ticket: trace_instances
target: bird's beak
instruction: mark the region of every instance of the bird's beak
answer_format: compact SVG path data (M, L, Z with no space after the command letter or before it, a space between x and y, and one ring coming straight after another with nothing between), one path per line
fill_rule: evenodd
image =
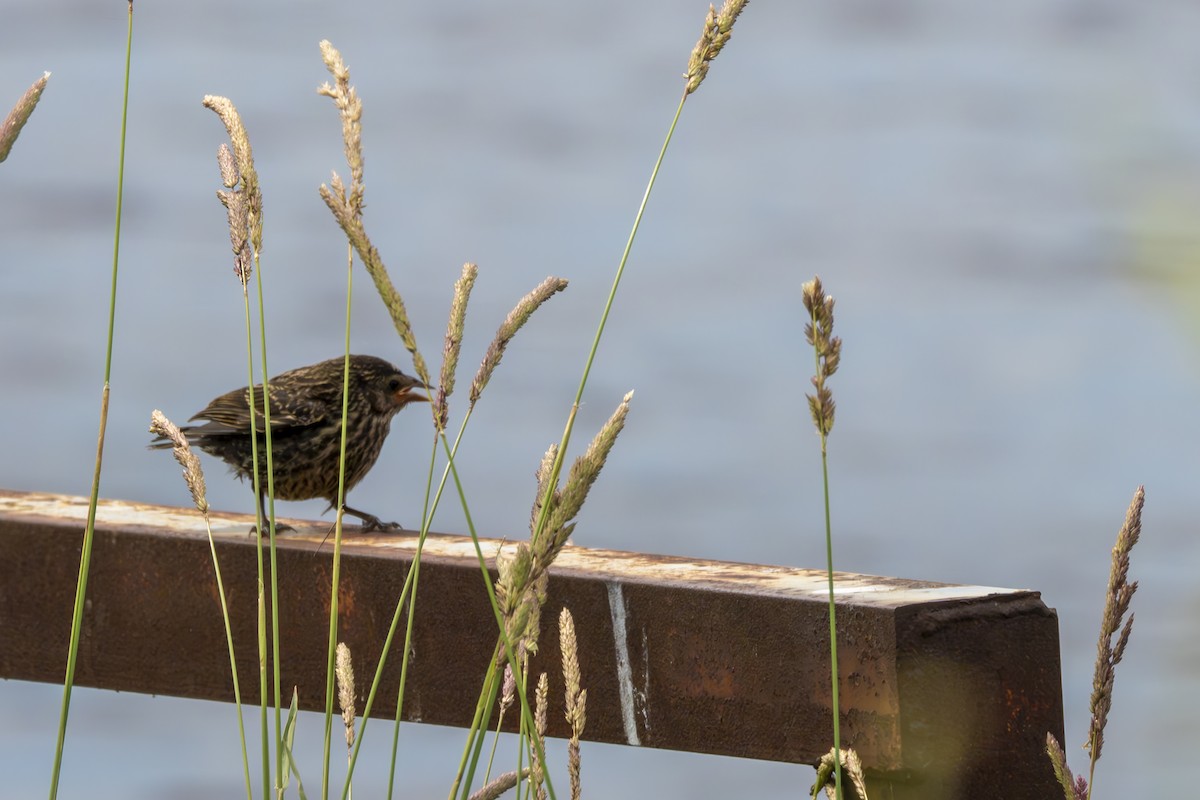
M428 385L415 379L412 385L399 389L393 396L397 405L401 405L412 402L429 402L429 396L419 393L417 390L422 388L429 389Z

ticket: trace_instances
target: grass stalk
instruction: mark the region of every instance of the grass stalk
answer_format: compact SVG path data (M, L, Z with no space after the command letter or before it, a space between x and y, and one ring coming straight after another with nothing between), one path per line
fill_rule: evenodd
M1142 513L1145 495L1144 488L1139 485L1129 506L1112 551L1112 560L1102 616L1089 708L1090 714L1089 728L1084 748L1089 754L1088 778L1073 775L1067 764L1063 749L1052 733L1047 733L1047 753L1066 800L1090 800L1094 786L1095 767L1103 751L1104 732L1111 709L1116 667L1122 660L1132 632L1134 616L1130 609L1132 599L1138 588L1138 581L1128 581L1131 551L1140 539Z
M345 491L345 471L348 436L348 410L350 367L350 342L353 281L353 247L347 245L347 279L344 345L341 428L339 452L339 478L335 521L327 652L326 703L324 730L322 782L322 798L328 798L333 712L335 689L335 671L338 625L341 550L343 527ZM345 786L345 795L349 794L350 776L348 771ZM360 731L360 740L365 731Z
M545 529L549 511L586 386L603 333L653 188L687 99L698 89L707 75L711 63L729 40L734 23L746 5L745 0L726 0L719 13L711 5L699 39L690 55L685 78L685 87L652 170L601 314L580 380L546 484L539 514L531 537L536 541Z
M448 467L453 478L481 570L481 574L499 630L497 653L502 652L509 663L515 665L519 664L514 643L508 633L508 628L496 596L496 590L488 570L486 560L479 543L477 531L470 513L465 492L446 438L442 436L442 441L448 460ZM499 687L498 673L502 668L500 658L493 658L481 696L487 695L482 720L473 725L468 734L468 748L474 740L473 756L464 777L461 766L455 779L450 796L452 800L458 786L462 785L463 797L467 797L473 779L483 740L483 733L490 725L490 712L494 706ZM533 716L523 682L517 679L516 686L523 726L533 731ZM552 783L547 776L546 785L551 798L555 797ZM544 762L544 751L540 743L535 740L534 744Z
M217 586L230 663L235 705L242 755L244 778L248 800L252 799L252 787L250 778L238 672L226 594L212 531L204 478L201 465L191 448L186 436L157 409L152 413L150 431L171 441L174 457L183 469L183 474L194 503L204 519Z
M115 222L104 374L101 398L98 438L86 525L84 533L64 682L63 696L58 727L49 793L50 800L57 797L73 683L76 669L92 552L95 535L95 520L97 508L110 396L110 386L115 319L121 224L123 204L123 186L131 63L133 24L133 2L129 0L128 8L123 97L120 137Z
M260 734L262 769L263 798L270 797L270 768L267 721L267 704L268 692L266 670L265 608L260 599L257 636L260 685ZM253 346L252 327L248 293L245 282L243 284L243 300L246 342L246 354L248 374L248 401L251 408L255 407ZM265 588L264 557L261 532L267 523L262 514L260 504L256 501L256 556L258 591L260 598ZM259 496L260 478L258 467L258 450L254 419L252 414L251 423L252 461L254 468L252 481L255 497Z
M656 161L621 258L593 341L559 447L552 448L553 464L542 470L538 485L546 491L537 505L537 520L531 531L531 542L536 543L543 536L554 506L563 516L554 533L563 540L541 546L548 560L540 568L544 570L562 545L574 526L569 523L603 462L603 453L591 467L590 477L569 483L563 492L574 492L569 503L558 505L557 487L563 460L602 335L650 195L687 97L696 90L708 72L708 65L728 40L733 23L745 2L729 0L718 15L712 9L689 65L685 88ZM360 133L361 103L349 82L349 73L339 53L327 40L320 43L324 61L336 83L321 86L317 92L332 98L341 114L347 161L351 169L350 191L335 172L330 186L321 185L320 193L367 269L405 344L413 356L417 375L428 384L428 372L418 350L402 299L394 287L379 254L369 240L362 222L362 162ZM452 448L444 433L446 418L445 400L451 381L444 375L437 399L430 405L448 462L432 504L424 516L414 564L404 585L388 636L391 641L405 598L410 601L407 640L411 635L416 583L419 577L420 551L449 473L453 478L481 568L481 573L499 629L497 653L503 648L504 660L495 657L481 693L475 724L471 729L461 765L450 792L452 799L462 785L464 798L468 792L499 683L498 672L506 661L512 665L520 664L486 564L453 458L470 415L470 408ZM537 730L522 681L515 682L521 701L522 729L529 731ZM617 424L610 420L611 437L601 448L605 455L622 423L629 399L627 395ZM544 750L536 734L529 739L540 763L544 763ZM371 692L373 698L390 646L382 653ZM405 673L403 666L396 719L399 725ZM490 351L483 364L494 367L501 353ZM478 377L472 388L471 407L484 383ZM398 729L393 738L393 778ZM327 749L332 711L327 710ZM553 789L547 777L546 787L553 798ZM350 771L356 757L352 752ZM449 354L444 363L453 363ZM448 335L447 354L451 352ZM363 738L361 730L356 747ZM343 798L349 788L349 776ZM574 508L569 515L564 509Z
M260 521L257 530L261 532L264 524L268 526L269 535L270 583L269 587L271 615L270 624L272 656L272 681L274 690L275 764L275 786L277 798L282 799L287 779L283 762L281 706L281 658L278 589L277 528L276 523L269 373L267 358L265 315L261 273L256 249L255 254L257 290L261 371L263 375L264 441L267 458L267 519ZM253 408L253 380L250 379L250 403ZM257 478L257 454L253 454L253 461ZM259 562L261 568L261 534L259 538ZM264 685L262 696L265 705L267 694ZM255 497L259 496L256 488Z
M218 161L225 190L216 194L227 212L236 275L241 285L246 338L247 394L252 462L252 482L255 498L257 575L260 597L258 625L260 688L260 734L262 754L263 798L270 797L270 739L268 721L267 643L266 620L266 582L262 532L269 529L270 537L273 664L275 683L275 710L276 794L280 797L287 776L283 771L283 749L280 707L278 616L274 512L273 469L270 415L270 391L266 355L265 316L259 255L262 247L262 196L248 136L236 108L226 97L204 96L203 105L218 115L227 130L233 150L223 144L218 150ZM267 469L266 479L271 509L265 520L262 506L262 477L259 473L257 415L258 404L255 393L252 321L249 300L249 281L252 271L256 277L259 330L263 376L261 409L263 416Z
M537 538L545 528L551 497L557 485L563 462L590 373L634 242L641 223L654 185L689 93L685 92L680 100L655 163L638 209L601 314L600 319L589 350L575 396L566 421L552 469L533 536Z
M809 313L809 320L805 327L805 339L813 347L814 361L814 375L811 380L816 393L807 396L811 415L820 439L828 590L828 609L830 649L831 695L834 746L831 752L836 780L835 789L838 800L843 797L844 791L840 729L839 671L832 541L831 508L829 488L827 443L835 418L835 403L825 381L836 372L840 361L841 340L832 335L834 320L834 298L825 294L819 276L802 286L803 302Z
M282 800L288 776L284 771L281 708L281 653L279 623L277 542L269 370L268 363L264 297L259 249L261 245L261 213L256 220L260 230L253 249L253 258L258 310L260 365L262 375L264 446L266 450L266 466L267 500L266 519L262 518L261 504L256 502L259 576L260 585L264 585L262 541L261 533L265 526L269 533L270 580L269 585L271 614L270 627L272 678L274 697L275 794ZM268 695L265 669L261 685L262 733L264 753L264 798L269 784L267 712ZM249 407L255 409L253 370L253 359L249 349L251 345L249 306L246 311L248 356L248 379ZM258 473L257 438L253 412L251 418L252 460L254 467L254 492L256 498L260 497L260 477ZM246 284L243 280L243 299L247 301ZM256 219L252 215L250 222L252 230ZM252 185L257 189L257 178ZM266 659L264 652L259 659Z
M335 172L329 186L322 185L319 192L363 262L392 318L398 332L413 357L415 370L422 381L429 384L428 370L417 346L402 298L392 283L380 255L369 239L362 221L363 186L362 182L361 121L362 103L349 81L349 72L339 52L327 40L320 44L324 62L334 79L334 85L326 83L317 92L333 99L342 120L346 158L351 171L350 190ZM450 469L454 475L480 559L484 563L458 478L451 458ZM444 413L444 395L430 405L434 410L435 425ZM420 547L430 519L423 520ZM376 676L381 675L386 652L381 657ZM443 435L443 446L450 451ZM359 741L364 737L360 730ZM528 705L522 696L523 705Z
M339 643L337 647L337 658L336 671L338 690L338 703L341 710L347 750L347 763L348 767L355 739L355 686L351 654L348 646L344 643ZM352 798L352 789L348 796Z

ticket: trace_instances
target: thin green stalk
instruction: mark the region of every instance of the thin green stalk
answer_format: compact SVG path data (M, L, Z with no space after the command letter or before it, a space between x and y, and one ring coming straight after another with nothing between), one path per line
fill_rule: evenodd
M655 163L623 252L592 343L568 418L547 486L547 491L535 529L535 538L544 530L550 507L550 499L557 485L563 462L586 385L619 285L653 188L688 95L686 91L681 98ZM505 627L496 602L489 574L468 514L468 523L483 571L485 583L502 635L506 634ZM532 728L532 717L524 687L519 680L517 684L521 700L522 722ZM512 664L517 664L510 643L505 635L506 654ZM461 767L452 788L452 797L463 778ZM449 466L458 484L457 473L453 466L453 456L451 453ZM553 796L553 789L548 778L547 787ZM470 774L466 782L466 788L472 784ZM473 727L470 736L479 735ZM541 747L539 742L537 748L541 754ZM465 497L461 497L465 507Z
M568 418L547 486L547 490L533 534L535 538L544 530L550 507L550 499L557 485L563 462L586 385L622 277L654 185L687 97L687 92L681 98L653 169L624 249L592 343ZM509 663L518 664L507 636L503 619L498 607L484 558L468 513L468 523L482 569L485 585L492 603ZM534 728L524 684L516 681L521 703L522 724L528 731ZM473 726L469 735L468 748L477 738L476 759L482 740L480 732ZM453 472L464 508L466 504L451 453L449 467ZM451 799L463 781L463 766L461 766L451 790ZM468 792L473 778L474 763L465 780L464 796ZM544 753L540 743L534 736L534 744L544 764ZM547 790L554 796L552 784L547 774ZM495 682L495 666L492 667L492 682Z
M340 582L340 551L342 536L344 509L339 505L336 514L335 525L330 607L329 640L332 644L329 652L336 654L337 621L339 604L338 597ZM323 739L322 776L322 798L329 798L329 787L331 755L333 688L333 665L329 660L332 656L327 655L326 706ZM344 442L342 458L344 464ZM347 791L350 784L347 780Z
M812 380L815 392L806 396L813 421L820 438L829 608L830 664L834 746L832 752L836 782L835 787L836 797L841 800L844 792L840 732L839 672L832 540L831 507L829 492L828 459L827 450L828 436L834 426L836 406L833 396L826 384L828 378L835 373L840 362L841 340L833 335L834 321L834 298L825 293L818 276L802 286L803 303L811 315L804 331L806 339L812 347L814 358L814 374Z
M283 767L282 727L281 710L281 657L278 592L277 530L275 504L269 370L268 366L264 298L262 287L262 274L257 249L254 253L257 292L260 352L263 392L264 444L266 448L268 519L259 521L259 559L261 568L261 534L264 525L268 525L269 535L271 631L275 723L275 782L277 799L282 800L287 777ZM264 683L261 696L265 715L267 691ZM252 413L252 441L257 441ZM253 453L253 460L257 477L257 453ZM255 489L256 507L261 505L257 502L259 494L257 483ZM265 748L267 735L265 729L263 733ZM255 406L251 395L251 410ZM260 581L264 578L260 568ZM254 383L252 376L249 385Z
M229 135L232 151L224 145L217 151L223 186L229 191L218 191L218 198L227 209L236 270L243 292L246 349L248 420L247 433L250 439L252 468L251 473L255 499L257 579L261 604L258 620L258 661L260 677L260 703L263 795L264 800L270 796L270 743L267 715L268 706L266 624L266 584L263 545L263 537L270 527L261 501L264 496L259 464L258 416L261 410L265 424L263 445L266 449L267 494L272 498L271 519L273 515L273 462L270 411L270 388L267 369L265 323L260 257L262 242L262 196L248 137L234 106L227 98L208 95L203 98L203 105L218 114ZM250 272L255 272L263 375L261 405L256 397L254 374L253 339L248 287ZM281 704L277 679L276 684L276 739L277 769L281 764L282 735L279 710ZM272 614L277 614L276 592L272 591ZM279 660L276 656L274 673L278 676Z
M258 467L258 452L256 422L254 411L256 407L253 374L254 370L252 329L247 286L243 283L244 316L246 329L247 365L249 382L247 391L250 414L250 436L251 442L256 516L257 524L255 529L258 596L261 597L265 586L264 559L261 534L267 521L262 518L261 507L257 500L260 495L260 477ZM260 684L260 735L262 768L263 798L270 797L270 767L267 713L267 692L265 634L265 608L259 607L257 641ZM267 404L268 390L264 383L264 408ZM260 272L256 263L255 273Z
M401 592L375 675L363 715L363 724L355 743L348 773L347 785L356 763L358 750L364 737L366 724L391 648L391 643L398 628L400 615L405 603L409 602L404 653L409 652L415 615L416 588L419 577L421 554L431 524L451 474L449 461L430 503L429 496L429 483L426 488L426 506L413 563ZM407 657L401 669L389 780L389 800L392 795L398 746L398 728L400 721L408 666ZM453 444L449 449L449 458L452 463L473 412L473 407L469 407ZM494 613L499 617L500 613L490 582L490 576L484 572ZM476 533L471 523L468 509L468 524L477 552L477 557L483 560ZM437 440L431 458L429 474L432 475ZM348 796L344 788L343 798Z
M240 690L240 685L236 662L235 651L226 596L210 522L206 512L205 517L206 530L209 542L227 642L234 693L240 743L242 755L244 776L248 800L252 799L251 777L250 777Z
M57 797L69 710L77 661L93 544L109 404L121 225L123 202L123 186L132 44L133 2L129 0L128 9L123 101L120 136L117 194L105 362L96 457L94 467L87 520L84 534L64 683L64 689L54 756L49 797L53 800Z
M836 795L839 800L843 797L840 726L839 676L832 545L831 510L829 490L827 451L827 435L821 433L821 449L827 568L829 603L829 626L831 657L831 675L833 718L833 740L836 780Z
M175 459L183 469L183 477L195 505L204 520L219 598L223 627L225 632L234 693L235 711L238 722L239 738L241 743L244 777L248 800L252 800L252 787L249 771L238 673L227 600L214 537L212 533L210 511L202 467L185 436L162 412L156 409L151 413L150 432L170 442Z
M685 92L680 101L652 171L621 258L594 337L560 443L535 529L534 537L540 536L545 526L551 504L550 500L557 486L562 466L589 375L628 259L647 206L650 195L688 96Z
M489 724L491 710L494 706L502 684L502 678L498 670L494 669L489 670L488 678L485 683L486 691L480 693L484 715L475 725L472 730L473 736L468 738L469 754L469 768L466 773L462 794L463 800L468 799L484 743L482 732ZM554 790L550 786L550 797L554 797ZM518 692L523 694L523 690L518 685ZM520 796L520 785L517 789L518 797Z
M1092 790L1094 783L1094 771L1097 759L1094 755L1095 733L1089 739L1088 745L1092 754L1089 758L1089 772L1087 784L1086 800L1091 800Z
M440 436L448 458L448 466L453 477L468 528L476 553L485 587L499 630L499 640L503 645L508 663L518 665L513 643L509 638L506 626L496 598L494 586L480 544L457 468L446 437ZM533 718L524 685L518 679L516 683L522 722L530 730L534 730ZM482 740L481 730L473 727L468 735L478 738L479 743L463 788L464 800L469 792ZM490 670L493 687L482 727L486 729L497 690L497 663L494 658ZM545 763L544 749L535 736L534 743L540 759ZM548 773L545 786L551 798L556 796ZM461 772L456 778L455 786L461 777Z
M346 305L345 320L341 428L339 458L339 473L334 540L327 653L326 700L323 752L322 798L328 798L335 674L335 662L337 641L340 574L340 550L342 541L345 487L345 471L347 447L348 399L350 371L350 338L353 282L353 248L348 244ZM345 787L348 795L350 784L350 777L348 773ZM363 736L360 730L359 740Z
M499 739L502 731L503 717L505 709L504 704L504 700L502 697L501 702L501 712L497 719L497 725L493 733L493 744L488 756L488 760L482 784L486 785L490 780L495 757L498 749ZM504 683L506 672L500 678L502 688Z
M266 664L265 660L266 648L266 615L265 584L260 580L257 585L257 615L256 619L257 643L259 658L259 665L261 701L260 728L262 775L264 798L269 796L270 765L269 756L266 704ZM260 555L259 563L261 566L261 543L259 547Z
M431 480L427 482L425 502L421 526L413 562L398 600L392 623L389 629L363 716L364 720L351 757L349 773L352 774L373 700L381 680L387 657L391 650L390 644L398 627L401 612L407 601L408 607L405 644L403 652L407 654L410 648L415 617L415 601L422 552L427 535L450 475L450 468L447 464L431 502L430 495ZM387 798L391 798L393 793L400 721L408 668L407 656L402 664L398 692ZM450 449L450 458L456 453L473 410L469 409L465 416L453 445ZM435 439L428 473L431 479L435 461L437 439ZM496 606L493 613L500 613ZM495 605L494 594L491 600Z
M495 671L490 669L485 676L484 683L477 701L477 707L469 730L474 731L483 725L487 710L494 701L499 689L494 685L496 681ZM448 797L449 800L454 800L462 781L462 777L466 772L471 755L475 748L476 739L469 735L463 750L458 769ZM501 646L498 640L489 663L493 663L498 659Z
M400 723L404 705L404 687L408 686L408 654L413 642L413 629L416 618L416 588L421 578L421 554L425 548L425 539L433 522L432 509L436 509L445 483L445 474L438 488L437 498L430 499L433 486L433 469L437 464L438 448L437 437L435 437L430 452L430 468L426 471L425 500L421 510L421 530L416 540L416 551L413 555L413 566L409 568L400 597L400 602L396 603L396 615L388 632L388 641L380 658L375 679L382 678L384 659L391 649L391 639L398 623L401 610L408 602L408 620L404 626L404 639L403 660L400 665L400 684L396 691L396 721L392 724L391 743L391 757L388 767L388 800L390 800L396 783L396 759L400 750ZM350 772L354 772L354 763L359 753L358 747L362 739L361 731L358 740L354 742L354 752L350 758ZM367 709L371 705L377 685L371 684L371 697L367 699ZM366 728L367 721L365 711L362 717L362 728Z
M522 716L519 727L519 744L516 750L516 763L515 768L518 775L522 774L523 765L528 754L530 764L530 772L532 776L535 758L531 748L520 745L527 744L532 740L537 741L536 731L527 727L526 718ZM519 690L528 691L528 661L521 669L520 677L514 676L515 684ZM530 779L525 786L527 794L530 798L535 797L534 780ZM502 681L502 677L497 669L492 672L497 675L497 679Z

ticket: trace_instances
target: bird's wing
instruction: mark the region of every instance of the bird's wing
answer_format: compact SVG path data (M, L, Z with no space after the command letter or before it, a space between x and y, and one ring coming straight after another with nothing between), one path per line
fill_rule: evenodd
M270 395L271 430L307 426L318 422L328 415L327 403L321 398L281 388L272 388ZM249 405L247 390L243 388L229 392L215 399L204 409L193 416L191 420L207 420L208 424L203 427L207 433L244 433L249 425ZM261 385L254 387L256 414L255 428L259 431L264 431L263 394Z

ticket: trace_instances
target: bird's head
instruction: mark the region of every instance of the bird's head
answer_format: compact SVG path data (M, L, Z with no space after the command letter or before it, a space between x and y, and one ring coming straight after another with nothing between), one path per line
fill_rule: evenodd
M361 381L373 410L382 414L394 414L411 402L428 402L429 398L418 390L428 386L418 379L408 375L382 359L366 356L353 356L351 366L352 372L356 373Z
M428 396L416 390L429 387L418 379L398 371L387 378L386 389L388 399L397 410L412 402L429 402Z

